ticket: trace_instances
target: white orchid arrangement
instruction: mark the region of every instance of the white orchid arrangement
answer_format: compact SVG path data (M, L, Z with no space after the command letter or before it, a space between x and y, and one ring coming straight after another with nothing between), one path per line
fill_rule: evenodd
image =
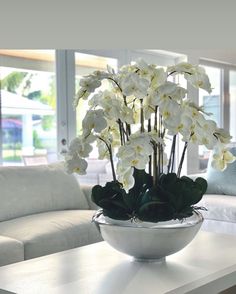
M184 177L180 178L183 163L187 147L191 143L203 145L214 152L212 165L217 169L224 170L228 163L234 162L235 158L226 147L231 138L228 132L218 127L214 121L208 118L203 107L199 107L186 96L187 90L171 80L177 75L183 75L186 80L196 88L201 88L210 93L212 89L204 68L184 62L164 68L139 60L135 63L121 67L117 73L110 67L105 71L96 71L90 75L83 77L80 81L80 89L75 100L76 107L81 99L88 100L89 108L82 122L82 133L71 142L66 157L66 169L70 173L86 174L87 164L86 160L93 148L92 145L96 140L100 159L108 158L110 160L113 178L113 186L106 186L106 192L100 185L93 190L93 201L103 207L107 214L119 218L125 218L138 217L142 219L146 218L147 207L140 207L148 202L139 203L139 212L126 203L125 195L131 195L135 189L144 196L149 190L149 200L156 202L155 207L163 207L165 193L159 191L162 196L157 196L159 189L165 187L165 181L175 183L173 187L181 186L185 180L185 187L190 178ZM191 182L192 187L198 185L197 190L202 192L192 202L188 203L189 207L199 199L206 190L206 184L202 178L196 182ZM186 214L182 208L177 209L176 204L170 203L175 207L171 216L150 218L156 220L179 217ZM180 161L176 164L176 148L177 136L181 137L184 145ZM119 190L116 195L119 199L119 209L124 210L117 217L114 207L114 201L109 198L109 193L114 196L113 192ZM168 155L166 151L166 143L172 139L172 145ZM103 80L109 81L109 85L105 90L102 86ZM102 201L97 194L104 194ZM115 156L118 161L116 165L114 161ZM143 183L143 187L139 187L140 181ZM154 208L149 205L149 210ZM184 190L180 188L182 195Z

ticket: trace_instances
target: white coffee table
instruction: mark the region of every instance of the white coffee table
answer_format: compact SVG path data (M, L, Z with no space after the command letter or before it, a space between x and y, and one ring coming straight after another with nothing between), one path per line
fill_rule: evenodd
M199 232L197 236L186 248L171 256L167 257L166 262L162 263L150 263L133 261L131 258L116 251L104 242L78 248L43 257L6 266L0 268L0 289L11 291L20 294L33 294L37 293L50 294L132 294L151 294L166 293L173 294L184 293L215 294L236 284L236 236L222 235L203 232Z

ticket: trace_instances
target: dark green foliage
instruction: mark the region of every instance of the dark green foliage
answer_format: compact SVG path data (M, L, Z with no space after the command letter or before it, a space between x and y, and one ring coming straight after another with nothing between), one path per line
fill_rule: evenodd
M134 187L127 194L120 183L116 181L109 182L103 187L96 185L92 191L92 199L99 207L103 208L103 214L115 219L126 220L134 218L137 218L143 221L156 222L161 221L165 221L173 219L182 219L192 215L194 209L194 205L200 201L207 188L207 184L206 180L202 178L198 178L194 181L186 176L180 178L179 179L175 173L162 174L159 179L158 185L154 187L152 184L152 177L142 170L135 169L134 173L135 183Z

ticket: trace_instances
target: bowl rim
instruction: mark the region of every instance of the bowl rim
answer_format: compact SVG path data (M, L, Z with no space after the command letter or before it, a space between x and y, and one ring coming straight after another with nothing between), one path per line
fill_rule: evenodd
M131 220L119 220L113 219L103 215L102 209L96 211L92 219L92 223L93 221L97 226L101 226L126 227L135 229L139 228L152 229L182 229L195 226L203 222L204 219L202 215L199 211L193 211L193 215L189 217L182 220L176 220L176 224L166 224L171 221L156 222L158 223L150 222L146 222ZM187 222L191 217L195 217L197 219L196 220ZM170 220L173 221L175 220Z

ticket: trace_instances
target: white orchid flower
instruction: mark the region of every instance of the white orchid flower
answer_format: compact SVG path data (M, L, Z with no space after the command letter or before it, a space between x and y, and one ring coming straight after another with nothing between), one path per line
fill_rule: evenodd
M169 66L167 69L167 71L171 73L172 72L178 74L178 73L181 74L186 73L193 74L195 70L195 67L191 64L186 62L182 62L180 63L179 63L173 66Z
M136 73L130 73L122 80L121 87L124 95L126 96L133 95L138 98L140 99L144 98L147 94L147 90L149 85L149 81L146 79L141 77Z
M82 157L88 157L93 148L92 147L82 136L79 136L72 140L69 147L69 153L73 154L77 154Z
M221 128L216 128L215 133L214 133L220 141L221 143L226 144L230 143L230 141L232 137L227 131Z
M116 167L117 174L120 178L121 177L130 169L130 166L125 166L123 165L121 160L119 160Z
M149 161L149 156L136 154L134 155L129 157L125 157L125 158L122 162L124 166L129 166L137 168L135 169L143 170L145 169L147 164Z
M91 74L90 76L85 77L80 80L79 84L81 87L83 89L90 93L94 92L95 89L101 86L101 81L95 77L94 78Z
M128 65L124 65L119 69L118 73L118 77L121 79L131 73L133 73L137 70L137 66L136 68L135 64L126 64Z
M196 122L201 125L205 123L205 119L203 114L201 112L198 107L194 107L196 106L192 103L188 103L188 101L185 101L182 106L183 109L187 117L188 116L193 120L191 121Z
M134 180L133 176L134 168L130 166L124 166L122 162L120 160L117 164L117 168L116 170L118 178L118 180L123 186L123 187L127 193L134 185Z
M158 91L161 97L161 95L164 95L170 95L170 94L175 92L177 87L178 86L174 83L169 81L166 81L165 83L158 87Z
M153 73L153 68L149 65L142 59L138 59L135 64L135 66L139 69L138 73L141 77L145 78L150 79Z
M194 86L197 88L200 88L205 90L209 93L213 92L212 91L211 85L209 81L209 79L205 72L205 69L201 67L197 66L196 65L196 70L193 74L189 75L190 74L185 74L185 78Z
M101 81L103 79L105 79L113 76L113 73L108 72L104 71L103 71L98 70L94 71L92 76L95 78L99 79Z
M154 89L156 89L161 85L165 83L167 79L167 72L162 68L157 68L153 69L151 80L150 89L156 90Z
M82 121L83 135L74 139L69 146L66 158L66 162L68 171L82 174L86 172L87 163L83 158L87 157L92 149L92 144L96 139L100 159L115 155L119 160L116 168L117 178L112 168L114 180L118 179L126 191L133 187L134 183L133 173L135 169L145 170L148 163L150 170L156 171L159 164L160 168L157 173L153 172L154 186L158 179L159 173L163 171L163 167L167 162L167 157L164 149L166 140L171 136L181 135L183 141L205 146L209 149L213 149L217 145L221 145L220 149L214 154L213 165L217 168L223 170L235 157L223 145L230 142L231 137L229 133L217 127L215 122L206 118L207 114L202 107L198 106L186 97L187 90L176 83L169 81L169 75L182 74L194 87L204 89L211 93L211 85L204 69L196 65L192 65L186 62L182 62L166 69L149 64L142 60L139 60L133 64L124 66L117 73L108 66L107 71L97 71L92 74L81 79L79 91L75 100L76 106L80 99L89 99L89 110ZM150 155L154 155L154 151L158 153L157 158L150 163ZM101 84L103 79L109 79L108 88L106 83ZM171 158L175 154L171 148ZM138 128L139 132L134 133Z
M135 183L133 175L133 171L134 171L133 167L128 167L130 168L126 169L126 172L120 175L118 173L118 181L123 184L123 188L127 194L129 190L133 187Z
M152 101L151 99L153 105L159 105L160 107L165 104L170 102L169 101L169 100L173 100L171 96L176 91L177 85L174 83L168 81L166 82L157 88L157 91L155 96L153 93L152 99Z
M129 142L125 145L120 147L119 152L118 150L117 156L124 167L128 167L131 166L141 170L146 168L146 166L149 160L149 155L152 154L153 150L150 141L151 138L149 134L135 134L130 137L130 138Z
M104 110L104 114L109 120L113 120L117 121L117 120L120 116L120 114L122 110L122 104L116 99L114 98L109 101L107 100L102 101L102 103L101 104Z
M176 114L172 116L164 121L163 122L164 126L168 129L168 135L175 135L179 133L186 139L183 140L188 141L190 138L191 131L190 128L192 122L191 118L190 118L183 113L185 112L182 112L182 114L180 109L179 111L174 113Z
M97 141L97 145L99 157L100 160L101 158L101 160L106 158L109 159L110 153L109 155L109 151L106 144L102 141L99 138Z
M174 66L168 67L167 71L171 73L179 74L184 74L185 79L190 82L193 86L197 88L201 88L205 90L209 93L212 91L208 76L206 75L205 70L204 68L197 65L192 65L188 63L184 62L183 62Z
M101 131L106 128L107 124L107 122L105 118L104 117L104 111L101 109L97 109L99 110L89 110L86 114L82 122L83 134L85 137L90 134L93 129L96 133L102 132Z
M177 116L181 115L181 110L179 105L176 101L169 99L165 101L159 105L160 112L163 118L163 124L167 124L167 121L169 121L175 118L175 116Z
M204 131L208 133L212 134L216 131L217 127L217 125L215 121L211 120L204 119L206 120L204 121L200 121L199 123Z
M89 97L90 93L85 90L87 89L81 88L80 88L74 100L73 105L75 108L78 106L80 99L84 99L85 100Z
M213 167L218 170L222 171L225 170L228 164L234 162L236 158L227 148L221 148L217 153L213 154L212 167Z
M205 146L208 150L212 150L217 143L217 139L212 135L210 136L207 134L206 134L202 136L201 139L199 146L200 145L205 145Z
M172 99L178 101L180 101L180 103L182 99L184 99L188 91L184 88L179 86L177 86L175 90L175 91L170 94Z
M94 108L100 105L103 95L103 93L104 92L100 91L99 92L95 94L89 99L88 104L91 108Z
M135 133L129 137L131 138L127 144L127 145L133 147L136 153L146 152L145 153L145 154L150 155L152 152L152 147L150 143L151 137L148 133Z
M160 96L157 90L158 89L152 89L152 87L149 91L147 96L144 101L144 106L149 105L153 107L155 110L155 106L159 105L160 100Z
M214 133L216 129L216 124L214 121L210 120L207 120L203 121L197 122L196 126L195 131L198 135L200 143L199 141L200 146L201 145L204 145L210 150L214 148L214 147L217 143L217 138L214 134Z
M129 124L133 124L134 122L134 111L130 108L125 105L123 105L120 112L119 116L118 116L122 122L125 122Z
M208 116L212 115L212 113L207 112L204 110L204 106L202 105L203 106L198 106L197 104L192 101L188 99L187 99L183 102L189 106L193 107L194 108L199 111L199 112Z
M76 173L80 175L85 175L88 164L86 161L87 160L82 159L82 158L75 154L71 155L66 156L65 161L65 168L67 172L67 173L72 174L72 173Z
M131 156L135 154L135 151L133 147L129 145L123 145L122 147L121 145L117 153L117 157L123 159L123 158Z

